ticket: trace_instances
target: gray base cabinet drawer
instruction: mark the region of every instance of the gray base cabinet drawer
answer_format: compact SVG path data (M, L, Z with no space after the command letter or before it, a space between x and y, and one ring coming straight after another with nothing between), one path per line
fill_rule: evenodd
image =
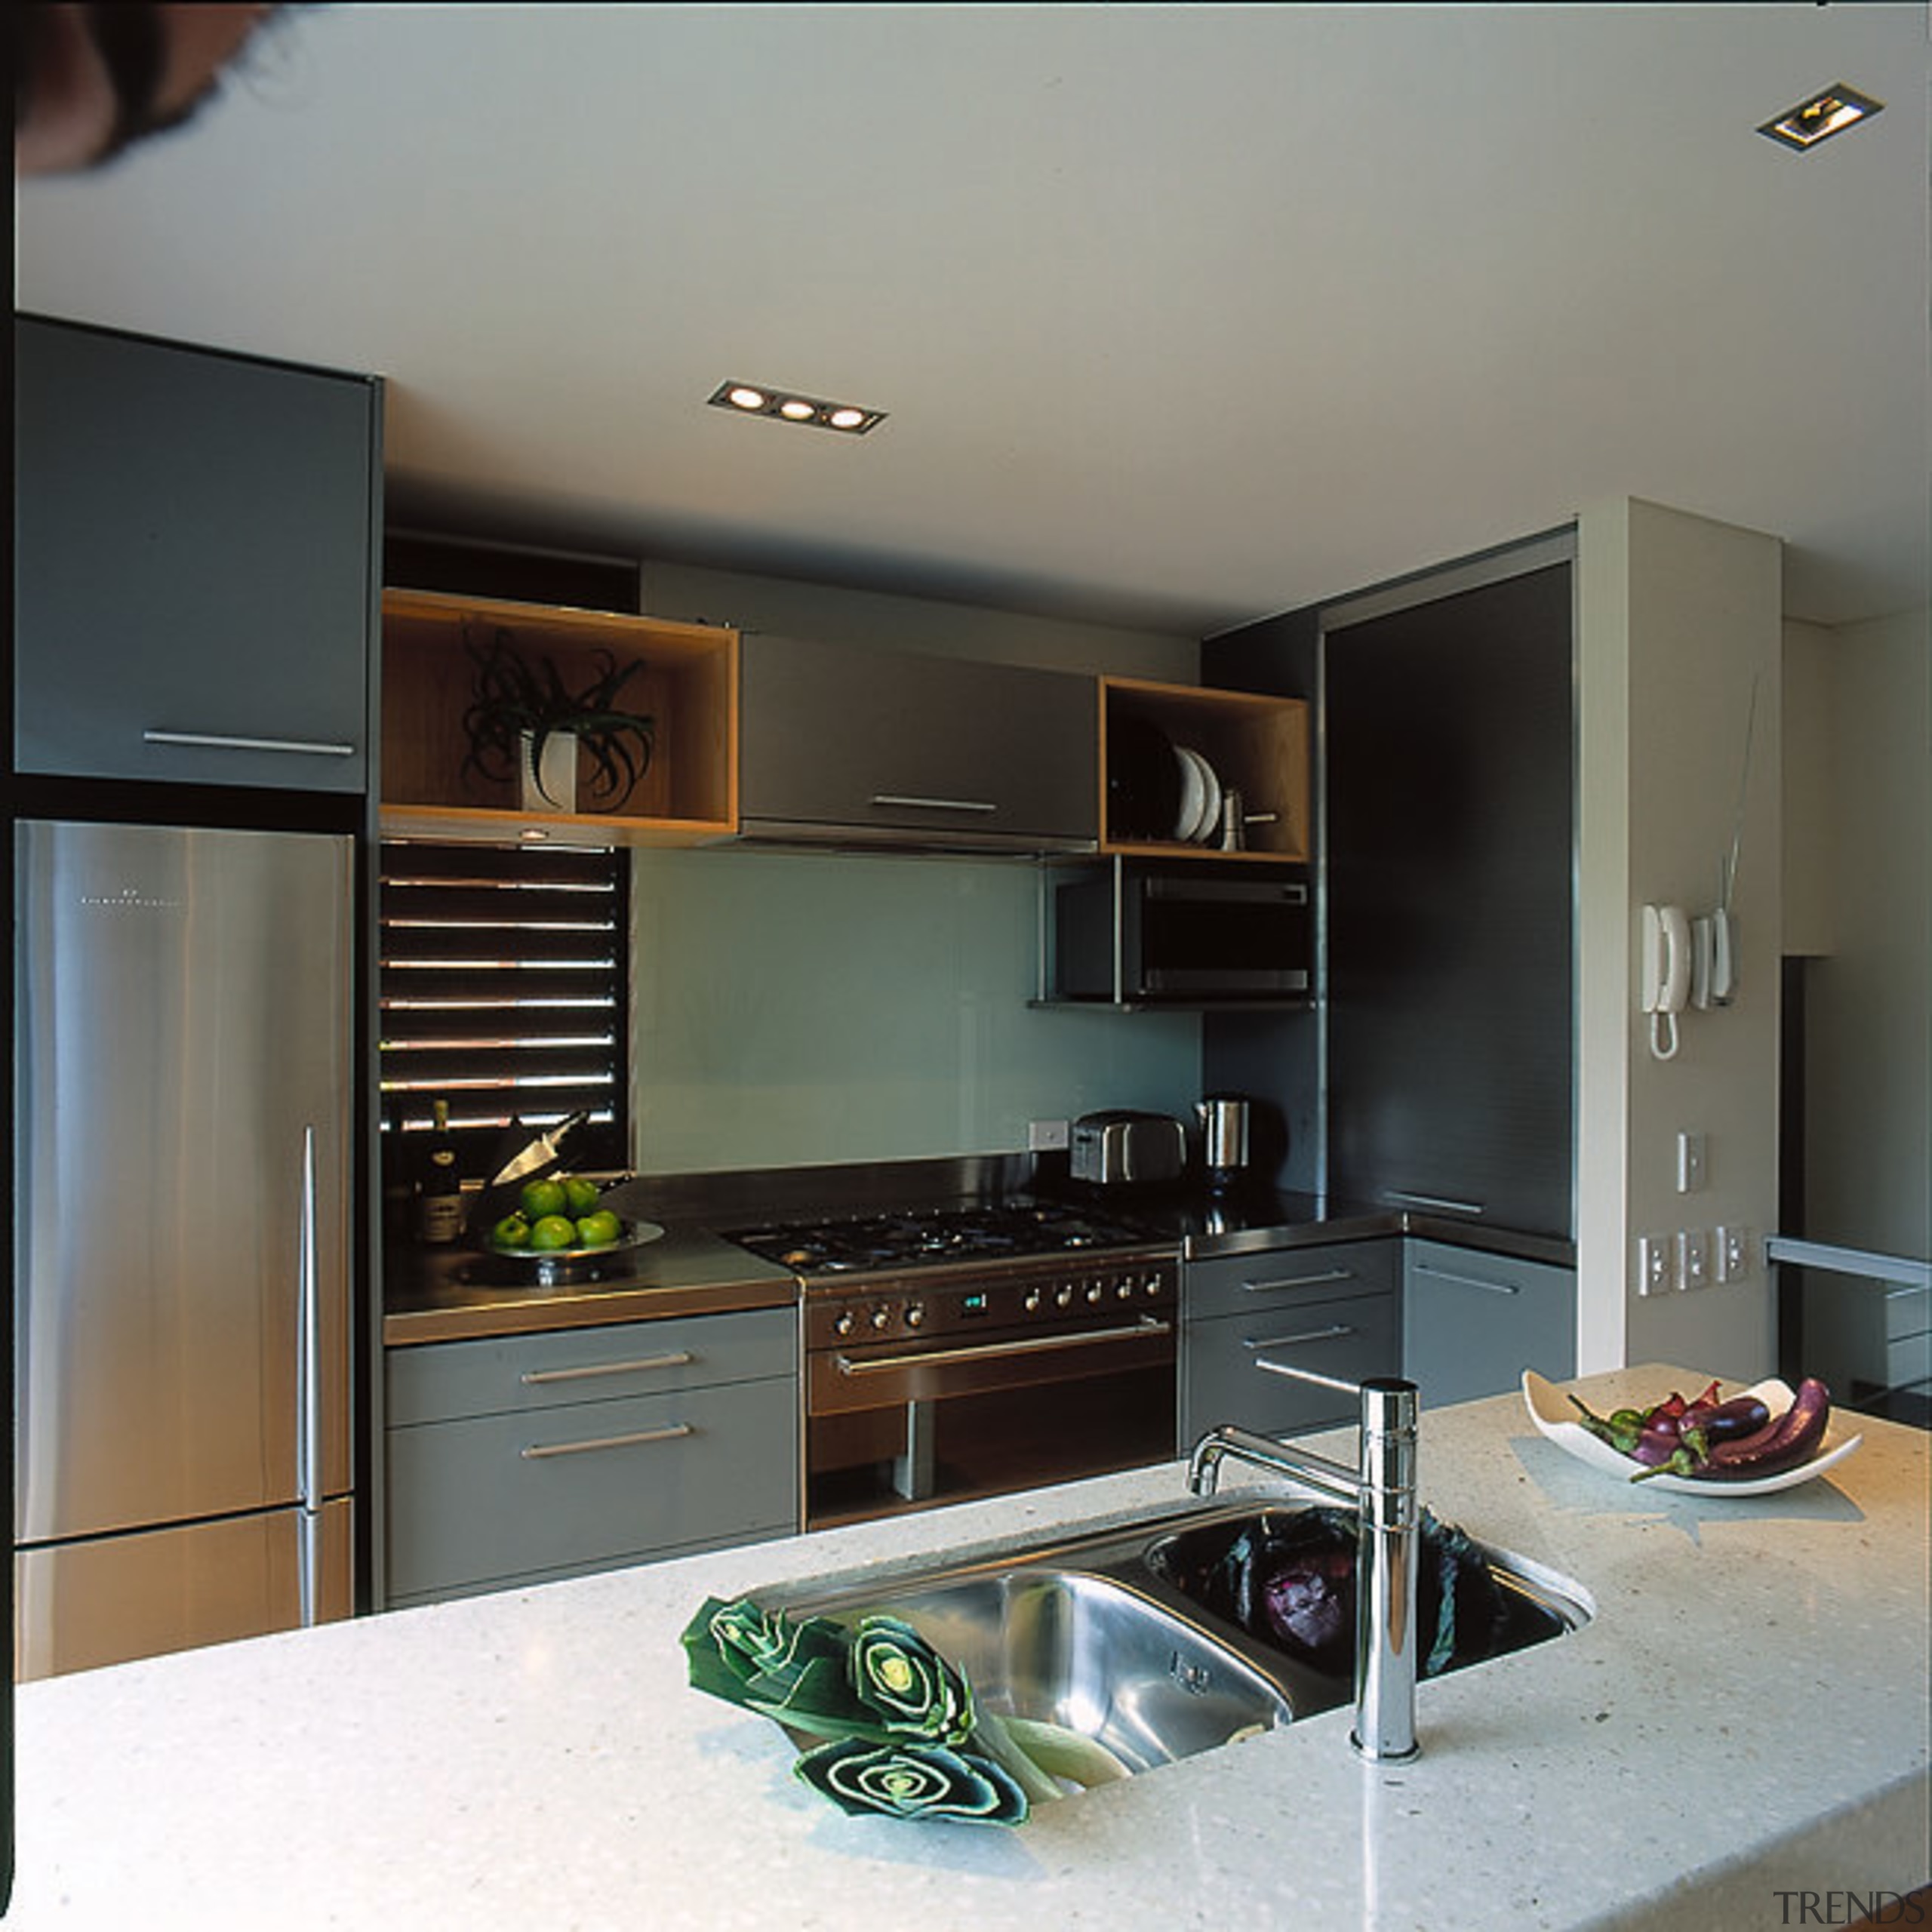
M674 1546L743 1540L795 1527L797 1402L792 1382L747 1382L678 1394L599 1401L392 1429L388 1432L388 1588L392 1598L415 1596L495 1578L561 1574Z
M1207 1319L1287 1306L1301 1300L1329 1300L1355 1293L1395 1294L1401 1280L1401 1262L1400 1240L1383 1238L1282 1249L1188 1263L1186 1274L1186 1308L1189 1320Z
M795 1374L798 1321L791 1309L772 1309L392 1349L388 1356L386 1421L389 1426L657 1393Z
M1234 1423L1266 1434L1281 1435L1355 1422L1359 1414L1359 1401L1346 1392L1277 1374L1266 1364L1280 1361L1350 1383L1394 1374L1399 1363L1401 1340L1396 1298L1392 1294L1367 1294L1306 1303L1269 1315L1226 1317L1189 1325L1183 1355L1183 1437L1186 1447L1220 1423Z
M799 1507L797 1317L783 1309L393 1349L386 1360L386 1601L394 1606L592 1571L670 1552L721 1546L796 1531Z
M1574 1269L1424 1240L1413 1239L1407 1244L1403 1297L1403 1373L1418 1386L1425 1405L1435 1406L1509 1392L1518 1386L1525 1367L1558 1381L1574 1374L1576 1353L1576 1278Z

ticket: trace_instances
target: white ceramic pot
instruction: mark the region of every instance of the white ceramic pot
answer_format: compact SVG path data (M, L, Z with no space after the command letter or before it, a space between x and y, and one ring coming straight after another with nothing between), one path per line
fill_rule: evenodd
M534 734L525 732L520 737L521 804L525 813L570 813L577 811L577 784L579 745L575 734L565 731L551 731L544 739L540 757L533 772L531 752Z

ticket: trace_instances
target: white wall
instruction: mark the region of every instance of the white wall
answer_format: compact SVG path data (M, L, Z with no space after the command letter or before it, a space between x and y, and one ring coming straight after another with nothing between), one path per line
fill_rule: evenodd
M1759 1240L1775 1226L1779 963L1781 935L1780 552L1776 539L1631 498L1587 508L1579 519L1580 704L1579 1079L1579 1371L1589 1372L1629 1361L1668 1361L1754 1380L1775 1366L1775 1313L1761 1262L1740 1283L1646 1299L1637 1294L1637 1236L1741 1223ZM1668 901L1703 912L1715 906L1738 807L1753 682L1758 696L1734 915L1738 937L1739 988L1730 1008L1681 1015L1680 1052L1667 1063L1651 1057L1647 1018L1638 1012L1636 945L1643 903ZM1699 1192L1676 1191L1675 1137L1685 1130L1706 1136L1709 1174Z
M646 560L643 565L643 608L655 617L724 623L737 628L858 645L1190 684L1198 681L1199 643L1187 636L1126 629L936 600L855 590L799 580L721 571Z

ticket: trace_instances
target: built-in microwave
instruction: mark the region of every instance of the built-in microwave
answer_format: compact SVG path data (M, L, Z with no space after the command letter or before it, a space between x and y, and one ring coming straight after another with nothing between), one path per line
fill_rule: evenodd
M1056 891L1054 976L1059 997L1133 1002L1294 1001L1308 998L1312 990L1312 924L1306 868L1195 860L1174 864L1117 858L1103 872L1060 884Z

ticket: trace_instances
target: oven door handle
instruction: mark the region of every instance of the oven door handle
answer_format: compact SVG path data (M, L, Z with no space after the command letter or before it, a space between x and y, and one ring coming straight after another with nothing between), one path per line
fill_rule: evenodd
M1034 1337L1016 1341L988 1343L901 1352L857 1359L842 1352L835 1358L840 1374L853 1377L954 1362L980 1361L1157 1337L1172 1332L1171 1323L1157 1318L1145 1317L1132 1325Z

